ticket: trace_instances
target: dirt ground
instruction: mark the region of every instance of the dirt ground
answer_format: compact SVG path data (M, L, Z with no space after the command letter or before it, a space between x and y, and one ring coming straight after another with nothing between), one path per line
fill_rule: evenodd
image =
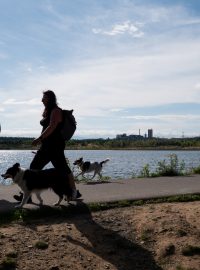
M1 269L38 270L63 270L67 269L78 270L84 269L89 270L102 269L119 270L159 270L163 269L170 270L200 270L200 201L196 202L152 204L113 209L99 212L91 213L85 204L86 213L64 218L48 218L24 224L23 222L6 225L0 227L0 257ZM12 264L17 266L8 268Z

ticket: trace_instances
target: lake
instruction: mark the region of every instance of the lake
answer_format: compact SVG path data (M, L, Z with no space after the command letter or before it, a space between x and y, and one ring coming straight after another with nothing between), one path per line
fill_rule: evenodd
M102 172L103 176L107 176L113 179L126 178L131 178L134 174L138 175L146 163L150 165L150 170L154 171L157 166L157 162L164 160L168 161L171 154L177 154L179 162L184 161L186 170L200 165L200 151L173 151L141 150L65 150L65 156L69 159L72 169L76 175L78 172L77 168L74 168L73 161L81 157L86 161L101 161L110 158L110 161L104 165ZM4 173L8 167L12 166L14 163L19 162L22 167L28 168L32 160L34 155L31 150L0 150L0 174ZM4 181L0 176L0 183L9 184L12 182L10 180ZM53 167L50 163L47 167Z

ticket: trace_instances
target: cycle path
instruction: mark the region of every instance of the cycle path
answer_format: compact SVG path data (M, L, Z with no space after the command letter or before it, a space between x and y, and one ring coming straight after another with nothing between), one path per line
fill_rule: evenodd
M200 175L194 175L192 176L168 177L149 178L129 179L110 180L106 182L91 181L87 183L77 183L77 188L81 193L83 202L87 204L88 203L107 202L127 200L134 200L155 198L175 195L200 193ZM19 193L19 187L15 184L8 186L0 185L0 213L7 211L12 210L16 204L16 202L12 196ZM45 205L51 206L56 202L58 197L52 191L48 190L42 193L42 197ZM34 204L26 204L23 208L35 208L39 207L37 199L34 194L32 197ZM67 201L62 201L62 205L67 205Z

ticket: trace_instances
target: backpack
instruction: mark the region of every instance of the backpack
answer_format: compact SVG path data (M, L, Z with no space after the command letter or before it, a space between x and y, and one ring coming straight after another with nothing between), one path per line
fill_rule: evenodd
M72 137L76 129L76 127L77 123L73 114L73 110L62 110L63 114L63 121L61 129L61 134L63 138L65 141L69 141Z

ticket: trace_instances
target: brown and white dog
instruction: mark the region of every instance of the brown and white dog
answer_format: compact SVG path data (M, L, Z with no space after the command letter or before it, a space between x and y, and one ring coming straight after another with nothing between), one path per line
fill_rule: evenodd
M53 205L59 205L64 197L69 196L71 191L69 187L68 182L64 176L57 170L53 168L41 170L37 170L25 169L21 168L19 163L15 163L12 167L8 168L6 172L1 175L4 179L10 178L20 187L24 194L21 203L15 207L21 208L25 204L26 204L32 193L35 193L40 203L43 204L43 201L40 195L41 192L46 189L52 189L59 197L58 201Z
M84 174L87 173L94 172L94 174L91 179L93 179L98 173L100 180L102 177L101 172L104 164L110 160L108 157L106 160L99 162L95 162L85 161L85 163L82 157L81 158L74 161L73 165L77 165L80 169L81 171L76 177L80 176L81 174L84 178Z

